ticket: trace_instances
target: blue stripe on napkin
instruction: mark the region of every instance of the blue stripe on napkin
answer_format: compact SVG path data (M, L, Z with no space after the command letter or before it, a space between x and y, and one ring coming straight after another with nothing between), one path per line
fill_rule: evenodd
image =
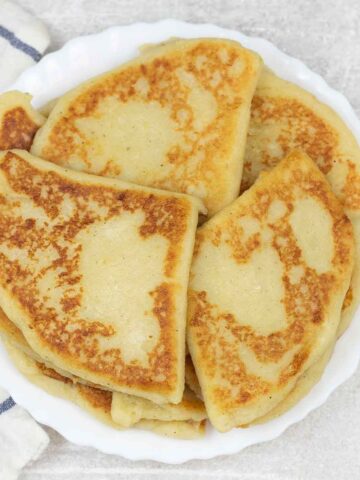
M0 404L0 415L4 413L10 409L15 406L15 404L14 400L10 397L9 396L6 400L1 403Z
M0 36L7 40L13 47L21 51L29 56L36 62L40 60L42 56L36 49L29 45L23 42L19 39L10 31L4 27L0 25Z

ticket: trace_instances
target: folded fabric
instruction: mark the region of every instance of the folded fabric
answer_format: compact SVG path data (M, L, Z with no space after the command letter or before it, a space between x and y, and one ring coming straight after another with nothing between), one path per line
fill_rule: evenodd
M49 36L45 26L38 20L10 1L0 0L0 91L7 89L16 79L23 70L40 60L43 53L49 44ZM17 406L9 394L0 388L0 480L13 480L17 478L21 470L29 461L37 459L49 443L48 435L21 407ZM1 369L0 371L0 384L1 382Z
M0 480L13 480L17 478L22 468L31 460L36 460L46 447L49 441L48 435L21 407L17 406L13 400L5 391L0 388Z
M4 90L15 81L21 72L39 60L49 44L50 39L46 28L41 21L33 17L17 5L7 0L0 0L0 91Z

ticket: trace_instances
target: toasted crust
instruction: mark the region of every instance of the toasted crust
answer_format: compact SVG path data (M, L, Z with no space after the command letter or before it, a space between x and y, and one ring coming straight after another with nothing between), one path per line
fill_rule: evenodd
M4 150L16 148L20 148L25 150L29 150L36 132L43 124L46 118L33 109L30 102L31 96L22 92L12 91L0 95L0 150Z
M160 402L181 401L184 382L184 338L188 274L200 202L189 197L131 185L122 182L69 171L35 158L25 152L14 151L0 154L1 183L0 242L0 304L6 314L21 330L32 349L47 361L64 370L104 387L139 395Z
M300 375L320 357L334 339L340 318L341 308L349 284L353 266L354 240L351 224L322 174L308 157L296 150L270 172L262 177L236 201L199 229L191 276L189 301L188 346L197 372L209 418L217 429L225 431L235 426L246 424L267 413L291 391Z
M138 184L191 194L203 199L210 215L219 210L232 201L239 193L243 156L248 125L251 100L261 68L261 59L254 53L245 49L235 42L221 39L197 39L193 40L175 40L146 50L141 56L117 69L89 81L68 93L57 102L44 127L37 133L31 153L61 165L88 172L111 177L118 177Z

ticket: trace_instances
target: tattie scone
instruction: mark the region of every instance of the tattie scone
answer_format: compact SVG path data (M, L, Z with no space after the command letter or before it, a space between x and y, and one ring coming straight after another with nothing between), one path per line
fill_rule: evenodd
M193 39L189 40L175 40L147 49L138 57L112 71L90 80L70 91L57 101L44 126L38 133L32 147L33 154L63 166L95 174L119 178L139 184L190 194L202 198L210 216L231 202L239 193L245 145L248 128L251 101L262 66L262 61L258 55L242 47L239 43L224 39Z
M340 319L342 304L349 285L353 266L354 238L351 224L325 178L312 160L300 151L294 151L270 172L264 175L236 201L210 220L198 230L189 291L188 345L198 376L209 419L216 428L221 431L248 424L267 413L283 400L292 389L301 375L324 354L334 340Z
M86 380L110 389L141 396L160 403L180 402L184 387L186 300L190 264L201 201L192 197L130 184L117 180L71 171L37 158L24 151L16 150L0 153L0 307L22 332L32 349L46 361Z

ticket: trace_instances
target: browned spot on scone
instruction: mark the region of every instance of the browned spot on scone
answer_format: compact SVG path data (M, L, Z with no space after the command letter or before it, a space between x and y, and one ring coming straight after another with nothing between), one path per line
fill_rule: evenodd
M21 107L15 107L5 113L1 121L0 128L0 150L5 150L17 148L26 150L30 149L35 134L39 127L28 115L26 111Z
M83 396L92 406L92 407L100 409L106 413L110 414L111 410L112 396L112 392L108 391L102 390L84 385L79 383L76 387L81 396Z
M40 362L36 362L37 367L39 368L42 374L48 377L66 384L73 384L73 381L69 378L65 377L57 372L53 369L48 367L44 364Z
M359 171L353 162L348 162L348 171L345 184L343 188L344 200L345 207L351 210L360 211L360 176Z
M349 307L352 304L353 300L353 291L351 286L350 286L347 292L343 303L342 308L343 311Z

